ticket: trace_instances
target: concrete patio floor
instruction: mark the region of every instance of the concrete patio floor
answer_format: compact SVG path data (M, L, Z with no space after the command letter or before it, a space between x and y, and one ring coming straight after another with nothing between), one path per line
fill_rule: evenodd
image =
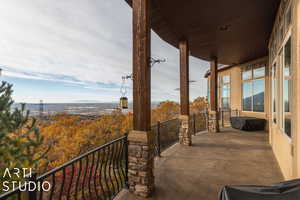
M225 185L268 185L284 180L268 142L268 134L264 132L247 132L239 131L229 128L225 128L221 133L215 134L210 134L206 132L200 133L193 137L193 144L190 148L176 144L168 149L163 153L161 158L157 158L155 162L155 194L149 199L164 200L217 200L220 189ZM116 199L129 200L137 200L143 198L138 198L131 194L127 190L123 190Z

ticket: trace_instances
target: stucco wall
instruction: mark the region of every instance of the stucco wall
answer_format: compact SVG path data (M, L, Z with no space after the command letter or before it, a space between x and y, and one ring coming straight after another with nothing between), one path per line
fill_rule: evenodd
M243 112L242 109L242 85L241 68L245 66L252 65L256 63L266 62L268 67L268 57L264 57L246 63L230 67L230 68L225 69L218 72L218 76L229 75L230 75L230 85L231 89L230 90L231 94L230 99L230 106L232 110L239 110L241 116L257 117L258 118L268 119L269 112L270 108L269 98L270 94L269 71L267 66L266 68L265 87L265 95L264 99L265 103L265 112ZM267 123L266 129L267 131L269 127Z
M293 5L293 28L292 39L293 43L292 50L292 55L293 59L292 62L292 66L294 66L294 71L292 75L293 87L292 93L294 94L292 107L296 109L292 109L292 117L294 121L292 125L293 139L294 150L293 171L293 177L296 178L300 178L300 0L294 0Z
M299 134L300 128L299 114L300 108L300 86L299 88L300 83L299 79L300 75L299 64L299 33L300 6L299 4L300 0L293 0L292 3L293 16L292 17L292 31L291 35L292 39L292 94L291 98L292 130L292 138L287 137L282 129L277 125L273 123L271 117L269 118L270 126L270 142L272 146L274 153L282 172L286 180L292 179L300 177L300 165L299 161L300 151L300 132ZM271 103L271 96L269 101Z
M265 113L245 112L241 112L241 116L251 116L260 118L264 118L268 120L269 133L270 143L272 146L273 151L283 174L286 180L300 178L300 0L292 0L292 7L293 14L292 19L292 31L291 35L292 39L292 89L291 104L292 134L292 138L289 138L280 127L272 122L271 104L272 100L271 77L271 63L267 66L265 84ZM237 65L219 72L220 76L227 74L231 74L231 95L230 104L232 109L242 110L242 92L241 69L242 66L251 64L251 62L241 65ZM262 59L259 59L252 62L259 62Z

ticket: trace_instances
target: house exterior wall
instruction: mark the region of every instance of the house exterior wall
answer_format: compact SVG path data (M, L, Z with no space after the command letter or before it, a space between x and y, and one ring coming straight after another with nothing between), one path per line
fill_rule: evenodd
M267 128L269 131L269 140L276 158L283 174L286 180L300 178L300 0L282 1L275 21L269 44L269 54L267 58L262 58L244 64L233 66L229 68L221 69L217 75L221 76L229 73L231 77L230 81L231 93L230 106L232 110L237 109L241 111L240 116L249 116L266 119L268 122ZM248 65L261 62L263 59L268 63L266 68L265 87L265 112L261 113L255 112L244 112L242 108L242 68ZM287 114L285 110L284 90L284 82L286 77L285 72L285 57L284 48L290 38L291 44L291 70L290 74L291 80L290 97L290 110ZM283 21L289 7L290 7L292 12L291 23L290 27L285 27L286 30L282 31ZM290 117L291 121L291 136L289 137L285 132L284 127L285 119ZM273 105L273 90L276 103ZM273 87L274 82L276 82L277 86ZM278 37L279 31L282 35ZM277 75L272 75L275 71ZM273 110L275 104L276 111ZM276 66L275 70L273 69L275 64ZM274 122L274 116L276 119ZM273 83L274 76L275 78Z
M294 134L293 137L294 152L293 169L293 177L298 178L300 178L300 0L294 0L293 5L292 3L293 11L293 20L294 18L293 25L292 38L293 42L292 51L292 58L293 56L292 65L296 67L294 67L294 74L292 75L293 83L294 81L293 88L294 100L293 107L295 108L293 113L292 115L295 121L293 124L292 130Z
M221 77L225 75L230 75L230 109L233 110L238 110L240 115L241 116L258 117L256 118L268 119L270 108L269 101L270 89L268 67L268 57L264 57L246 63L230 67L230 68L225 69L218 72L218 77ZM265 87L265 91L264 100L265 104L264 108L264 112L256 112L248 111L250 112L242 111L242 105L242 68L244 67L251 66L256 64L258 63L265 63L266 65ZM220 96L221 90L219 85L219 89L218 96L219 94L218 102L220 106ZM269 127L267 123L266 128L267 131ZM208 80L210 79L210 76L207 76Z
M284 101L282 97L285 90L283 83L276 80L277 84L279 84L277 91L276 99L277 103L283 107L283 109L278 108L275 113L278 120L276 124L270 115L269 117L270 127L270 142L282 172L286 180L292 179L300 177L300 166L299 162L300 150L300 141L299 143L300 135L300 125L299 124L300 120L299 115L300 107L299 102L300 90L299 86L300 84L299 79L300 75L299 70L299 33L300 5L299 0L291 0L289 1L282 1L281 5L279 9L270 40L269 47L269 53L270 63L269 68L270 70L273 64L280 68L285 66L285 58L284 48L290 38L291 44L291 90L290 99L291 137L287 136L282 125L279 122L283 116L287 115L284 109ZM278 32L285 26L284 21L285 20L287 11L291 7L292 14L290 27L284 28L283 35L278 38ZM284 71L276 69L283 82L285 79ZM272 97L270 97L269 102L272 102ZM269 83L271 86L271 79Z

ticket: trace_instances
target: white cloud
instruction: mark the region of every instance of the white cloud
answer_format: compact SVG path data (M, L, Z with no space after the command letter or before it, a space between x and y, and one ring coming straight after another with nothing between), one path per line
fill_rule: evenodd
M96 82L121 84L121 76L130 73L132 66L131 8L122 0L62 0L58 1L46 0L6 0L2 0L0 10L0 53L0 64L12 67L16 71L8 71L3 74L14 77L57 81L56 76L66 76L77 80L62 80L65 82L84 85L88 88L94 88ZM166 58L168 62L155 66L152 70L152 94L153 100L171 99L178 100L178 92L173 89L179 87L179 69L178 50L161 41L156 34L152 34L152 55ZM191 97L205 95L206 81L202 78L207 68L207 63L191 57L191 79L198 81L191 88ZM93 94L86 94L91 96L84 99L92 98ZM23 72L30 72L29 76Z

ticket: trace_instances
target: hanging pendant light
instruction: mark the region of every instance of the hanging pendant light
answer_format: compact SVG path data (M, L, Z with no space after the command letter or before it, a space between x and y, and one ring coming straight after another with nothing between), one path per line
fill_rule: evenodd
M125 85L125 82L127 78L126 77L122 77L122 85L120 90L122 97L121 95L120 102L120 108L123 109L128 109L128 98L126 97L127 91L127 89Z
M124 109L128 109L128 98L124 96L120 98L120 108Z

